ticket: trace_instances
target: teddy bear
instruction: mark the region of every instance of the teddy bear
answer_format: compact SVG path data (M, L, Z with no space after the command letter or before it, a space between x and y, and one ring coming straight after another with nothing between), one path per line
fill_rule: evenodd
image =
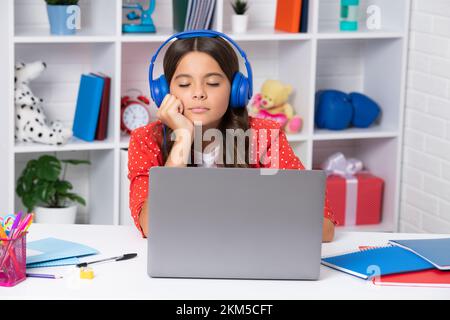
M287 102L289 97L292 92L292 86L283 84L283 83L277 80L268 79L263 84L261 88L261 92L256 94L251 105L252 109L251 113L258 118L270 119L279 123L286 133L298 133L302 128L303 121L299 115L295 115L292 105Z
M17 63L15 67L15 137L16 141L25 142L36 142L53 145L63 145L72 135L72 130L66 128L58 121L49 121L46 117L42 105L43 99L35 96L32 92L29 86L29 82L37 78L46 68L45 62L39 61L29 63Z

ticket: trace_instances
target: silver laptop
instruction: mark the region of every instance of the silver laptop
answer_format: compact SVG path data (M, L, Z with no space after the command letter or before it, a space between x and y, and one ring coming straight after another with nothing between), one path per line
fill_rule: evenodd
M214 168L182 168L153 167L150 169L149 194L148 274L152 277L259 279L282 279L315 280L319 278L325 186L325 173L321 171L307 170L278 170L276 174L270 169Z

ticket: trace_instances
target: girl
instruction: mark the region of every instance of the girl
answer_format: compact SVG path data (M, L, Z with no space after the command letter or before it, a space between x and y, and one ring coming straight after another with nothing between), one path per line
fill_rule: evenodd
M130 210L136 226L145 238L149 234L148 223L152 213L148 211L147 199L149 175L149 169L154 166L187 167L185 166L262 168L295 169L303 170L304 166L289 145L285 134L277 123L270 120L257 119L249 116L246 108L230 108L229 104L232 79L234 74L239 71L238 57L228 42L220 37L196 37L175 40L167 49L163 63L164 74L169 85L170 93L165 96L157 112L158 120L148 125L134 130L131 135L128 154L129 160L128 164L130 184ZM245 139L245 148L238 148L236 144L226 140L210 142L205 139L199 144L192 142L209 129L213 129L222 133L223 138L231 128L240 133L252 129L256 134L251 139ZM328 242L333 240L336 222L326 200L324 211L323 241ZM277 157L277 162L267 162L264 157ZM163 125L167 129L163 135ZM266 136L257 133L266 132ZM231 160L225 157L231 155Z

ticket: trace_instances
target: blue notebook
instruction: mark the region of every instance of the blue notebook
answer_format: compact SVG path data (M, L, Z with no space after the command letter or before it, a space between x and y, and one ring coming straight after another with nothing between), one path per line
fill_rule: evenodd
M368 279L374 276L378 276L391 274L434 269L433 265L415 254L409 251L396 246L385 247L377 248L324 258L322 258L322 264L337 270L342 271L363 279Z
M412 252L431 263L437 268L441 270L450 270L450 238L442 238L440 239L428 239L406 240L390 240L389 242L394 245L401 247Z
M31 264L27 264L26 267L28 269L34 268L49 267L54 267L72 265L76 265L80 263L81 262L79 258L75 257L71 258L67 258L42 262L33 263Z
M83 74L81 77L78 93L76 108L72 130L74 136L86 141L93 141L95 137L101 103L103 93L104 79L96 76Z
M27 249L26 266L34 266L38 263L50 262L54 266L57 261L64 264L68 261L60 261L65 259L86 256L100 253L99 251L93 248L77 243L54 238L46 238L44 239L27 243Z

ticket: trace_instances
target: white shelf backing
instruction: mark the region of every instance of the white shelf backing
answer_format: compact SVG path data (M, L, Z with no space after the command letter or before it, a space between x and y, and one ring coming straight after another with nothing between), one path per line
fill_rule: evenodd
M338 32L339 0L310 1L308 34L288 33L273 30L277 0L252 1L250 8L249 32L245 34L232 34L230 25L232 10L229 1L217 0L212 29L227 33L245 50L252 64L254 76L254 93L258 92L265 79L278 79L295 87L290 102L304 120L304 129L298 134L288 135L289 142L306 167L310 170L323 157L330 155L332 151L350 151L345 155L360 157L376 175L383 177L386 182L382 225L353 228L356 230L395 231L397 223L401 148L406 57L410 0L362 0L361 7L363 11L373 3L382 9L382 30L372 31L362 27L359 32ZM3 93L0 97L5 105L13 105L13 90L6 85L12 83L14 70L12 60L29 62L43 59L49 68L30 85L34 93L45 99L45 110L49 118L58 118L71 128L80 76L83 72L102 71L112 77L110 117L108 123L108 139L90 144L76 139L61 147L14 143L13 108L3 108L0 114L0 134L9 136L9 150L7 143L0 146L9 156L0 161L6 178L0 185L0 208L7 212L22 205L14 195L16 177L8 176L8 172L17 172L22 160L27 157L35 157L43 152L67 156L87 157L95 164L77 180L85 184L81 189L89 200L89 206L81 213L93 213L84 222L107 224L118 224L122 219L119 213L120 196L124 191L121 181L121 150L128 147L129 137L120 135L120 98L131 88L136 88L149 97L148 76L149 61L159 45L175 32L172 28L172 0L157 1L153 17L157 30L156 34L122 34L122 0L80 0L82 27L75 36L50 36L45 2L40 0L6 0L0 13L1 35L2 43L8 43L9 50L3 52L0 81ZM380 122L366 130L353 128L339 132L314 129L314 97L316 90L325 88L340 89L346 91L362 91L375 99L383 107L383 115ZM154 78L162 74L162 61L166 47L157 59ZM156 108L152 102L151 115L156 116ZM244 73L243 62L239 59Z
M89 179L89 175L93 172L93 168L97 166L95 157L92 157L92 152L86 151L77 151L75 152L54 152L50 154L56 156L59 160L68 159L87 160L91 161L92 165L68 165L66 172L66 179L72 184L73 188L71 192L78 194L86 200L87 206L79 205L77 213L77 223L88 223L89 213L89 209L92 202L98 200L95 196L91 199L91 191L92 185L85 182ZM15 157L15 181L18 179L29 160L36 159L45 154L49 154L47 152L37 152L39 153L16 154ZM15 193L15 207L14 211L17 212L20 210L26 210L23 205L19 197Z
M114 36L116 32L116 23L119 23L116 8L111 0L79 0L81 23L81 29L76 32L82 36ZM23 37L33 37L42 38L50 36L50 31L46 6L45 2L38 0L14 0L14 7L15 29L15 35L18 42ZM59 35L54 38L57 42Z
M394 231L397 227L397 203L399 197L398 178L397 174L400 169L397 162L399 143L399 138L386 138L382 139L360 139L346 140L324 141L314 141L313 168L320 168L326 159L336 152L342 152L347 158L356 158L362 161L364 165L364 169L368 170L373 174L382 178L385 182L384 186L382 212L382 221L383 225L391 228L384 231Z
M408 19L408 0L398 0L394 1L390 0L361 0L359 8L358 30L362 33L405 33L404 27ZM319 33L339 33L340 9L340 0L319 0L319 18L318 22L319 26ZM378 30L372 30L367 27L367 22L369 18L373 16L373 13L368 13L367 10L371 6L379 7L381 28ZM351 34L355 32L347 32L347 34Z
M103 72L111 77L110 107L108 118L107 142L97 141L90 145L79 140L74 138L66 145L55 148L68 149L87 149L91 145L91 149L109 148L111 143L114 143L116 130L114 123L115 112L118 112L115 91L116 74L115 59L116 49L114 44L97 43L87 44L68 44L16 44L16 62L32 62L38 60L44 61L47 67L38 78L30 82L30 87L35 95L44 99L43 106L47 119L60 121L68 128L72 128L75 112L80 79L81 75L93 72ZM44 145L33 145L16 142L16 152L37 151L41 148L45 150L57 150Z
M399 127L400 103L402 95L402 49L405 39L374 39L372 40L318 40L317 90L334 89L343 91L347 93L358 92L366 94L380 105L382 112L381 116L375 124L389 131Z

